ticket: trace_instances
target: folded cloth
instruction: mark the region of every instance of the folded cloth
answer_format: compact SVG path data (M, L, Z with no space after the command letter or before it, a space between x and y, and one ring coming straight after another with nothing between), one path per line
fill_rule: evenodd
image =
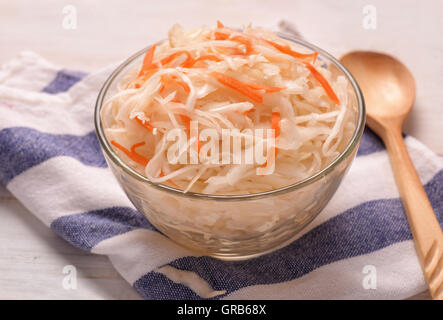
M120 274L146 299L309 299L402 299L424 291L426 287L409 229L384 147L378 138L366 128L357 157L334 197L318 217L290 245L263 256L244 261L226 262L196 254L175 244L155 229L131 204L107 167L94 132L93 117L95 99L102 84L115 66L90 74L60 69L33 53L26 52L0 68L0 182L36 216L64 239L79 248L98 254L107 255ZM441 159L412 137L407 136L406 144L440 222L443 223L443 164Z

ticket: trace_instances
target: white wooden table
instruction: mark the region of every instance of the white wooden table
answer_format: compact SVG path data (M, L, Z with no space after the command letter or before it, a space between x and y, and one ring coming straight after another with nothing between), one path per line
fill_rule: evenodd
M153 41L166 37L168 28L177 22L188 28L201 25L213 25L218 18L228 25L235 26L250 23L276 29L279 21L283 19L295 24L305 38L337 56L353 49L363 49L385 51L398 57L412 70L417 82L417 98L415 107L405 127L406 133L415 136L439 155L443 157L443 121L442 100L443 66L441 33L443 29L443 2L436 0L421 1L411 0L386 1L380 0L303 1L227 0L207 1L203 0L181 1L118 1L114 0L86 1L48 1L0 0L0 63L4 63L23 50L32 50L63 67L87 71L93 71L113 62L121 60ZM3 188L0 188L0 299L139 299L129 284L118 275L106 257L92 255L74 248L45 227ZM64 290L62 284L64 275L62 271L65 265L73 265L77 268L78 282L76 290ZM70 3L77 11L77 29L63 29L63 8ZM377 11L377 25L375 30L363 28L364 8L370 3ZM428 298L426 291L415 298Z

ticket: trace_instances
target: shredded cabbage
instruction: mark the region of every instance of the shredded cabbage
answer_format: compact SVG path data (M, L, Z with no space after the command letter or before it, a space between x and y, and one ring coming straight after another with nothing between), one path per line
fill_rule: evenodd
M344 76L333 76L324 61L317 59L317 53L309 52L267 30L249 27L239 31L222 26L213 29L203 28L187 31L177 25L170 30L168 40L151 49L152 59L147 55L143 64L125 74L114 95L105 102L101 115L106 136L109 141L114 141L113 148L129 165L155 183L161 183L189 192L216 194L249 194L281 188L311 176L332 162L343 150L355 130L355 109L348 100L349 84ZM189 129L189 121L197 120L199 132L206 128L215 129L222 137L223 129L237 129L238 136L244 140L240 155L224 150L222 155L231 159L242 157L251 145L247 139L252 139L251 130L272 128L272 116L278 114L279 135L276 139L275 169L270 175L256 173L264 165L239 163L217 164L202 161L197 164L171 164L167 158L167 151L173 142L166 139L166 133L173 128ZM198 142L190 140L186 146L186 153Z

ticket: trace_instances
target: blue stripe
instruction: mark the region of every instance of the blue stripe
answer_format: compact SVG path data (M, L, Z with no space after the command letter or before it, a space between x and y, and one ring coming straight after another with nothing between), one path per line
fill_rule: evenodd
M357 154L357 156L361 156L370 154L376 152L385 150L385 146L381 140L369 127L365 127Z
M80 161L86 165L101 167L107 167L104 157L101 152L99 143L93 131L83 136L63 134L56 134L44 133L37 130L25 127L15 127L13 128L7 128L0 131L0 182L5 185L20 173L53 157L60 156L70 156Z
M137 291L144 299L155 300L179 300L183 299L196 300L201 299L196 293L186 286L176 283L172 281L162 274L154 272L152 272L149 277L144 277L137 281L134 285L134 287Z
M296 279L320 267L336 261L370 253L396 243L411 239L411 235L406 219L401 202L398 198L369 201L350 209L318 226L288 246L267 255L245 261L225 262L208 257L186 257L178 259L169 264L176 268L195 272L204 279L216 290L226 290L228 294L241 288L254 285L280 283ZM142 277L133 284L134 288L144 297L149 298L172 299L196 299L196 295L183 285L179 284L172 286L169 279L162 275L155 272L150 272ZM425 187L441 225L443 226L443 169Z
M385 149L384 143L382 141L370 128L366 126L363 133L359 148L357 154L357 156L362 156L370 154L375 152L384 151ZM406 138L406 134L402 134L403 138Z
M63 70L58 71L55 77L47 86L42 89L42 91L51 94L55 94L69 90L72 86L84 78L87 74L83 72L67 70L63 69Z
M157 231L142 214L132 208L126 207L112 207L110 208L65 216L55 219L51 224L51 228L59 235L67 241L78 248L89 251L98 243L104 240L133 230L142 228Z

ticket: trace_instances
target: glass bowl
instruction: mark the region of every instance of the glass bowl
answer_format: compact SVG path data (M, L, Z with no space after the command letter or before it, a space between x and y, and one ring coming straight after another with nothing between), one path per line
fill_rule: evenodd
M119 66L110 76L104 84L99 94L95 108L95 129L107 163L123 189L136 208L161 232L175 242L194 251L198 254L211 256L226 260L237 260L251 258L271 251L290 243L321 211L332 197L355 157L363 131L365 122L365 108L362 94L354 78L339 61L323 50L304 41L279 34L283 38L293 42L311 51L319 51L319 58L328 66L333 76L343 75L348 79L349 102L355 110L355 131L341 154L325 168L308 178L291 185L267 192L239 195L213 195L193 193L184 193L179 189L151 182L126 164L113 150L104 133L100 116L103 103L113 92L127 70L131 69L141 64L145 53L149 48L139 51Z

